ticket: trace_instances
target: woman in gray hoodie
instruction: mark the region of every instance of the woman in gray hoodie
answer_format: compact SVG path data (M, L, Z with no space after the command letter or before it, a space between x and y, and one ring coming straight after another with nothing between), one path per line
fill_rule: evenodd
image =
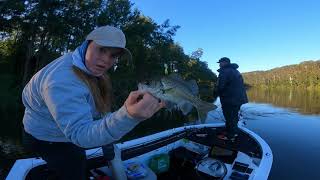
M73 52L64 55L49 64L36 73L25 87L23 91L22 98L25 109L23 120L27 148L39 154L47 163L49 168L57 172L62 179L85 179L86 167L86 157L84 148L91 148L109 144L119 139L135 127L140 122L151 117L155 113L164 106L164 103L155 98L147 92L135 91L130 93L123 106L118 110L114 112L110 112L112 93L110 79L105 73L108 69L112 68L120 56L126 53L131 56L130 51L125 48L126 41L125 36L120 29L110 26L103 26L94 30L87 36L86 41Z

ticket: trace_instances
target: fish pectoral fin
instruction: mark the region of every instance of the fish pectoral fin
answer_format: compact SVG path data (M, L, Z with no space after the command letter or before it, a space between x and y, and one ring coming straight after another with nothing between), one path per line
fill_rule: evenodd
M206 123L205 122L207 115L208 112L217 108L217 106L212 103L201 103L201 104L197 106L198 116L198 117L201 121L202 123Z
M178 104L179 109L181 110L184 115L187 115L190 111L191 113L191 111L193 107L194 106L190 103L187 103L186 102Z
M172 110L174 108L175 104L175 103L169 101L165 101L165 108L169 109L167 110Z

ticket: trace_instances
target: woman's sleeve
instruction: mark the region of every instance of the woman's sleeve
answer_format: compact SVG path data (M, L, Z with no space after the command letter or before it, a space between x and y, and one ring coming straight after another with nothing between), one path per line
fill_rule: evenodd
M44 100L51 114L57 125L64 134L72 143L85 148L90 148L108 144L119 139L135 127L139 122L139 121L129 116L125 107L121 107L118 111L108 114L100 120L93 120L93 117L91 113L91 108L86 99L87 91L84 87L60 82L58 83L52 84L43 91Z

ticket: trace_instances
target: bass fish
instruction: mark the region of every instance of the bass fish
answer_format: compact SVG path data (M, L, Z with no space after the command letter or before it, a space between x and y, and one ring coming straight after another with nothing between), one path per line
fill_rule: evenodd
M204 123L208 112L217 108L214 104L203 101L199 98L198 99L199 91L198 86L195 80L185 81L180 75L176 74L171 74L164 77L159 81L152 80L151 82L147 83L138 83L138 89L141 90L146 91L150 93L154 96L162 100L166 103L166 108L170 110L171 109L176 106L181 110L184 115L188 114L194 106L197 110L198 114L198 119L203 123Z

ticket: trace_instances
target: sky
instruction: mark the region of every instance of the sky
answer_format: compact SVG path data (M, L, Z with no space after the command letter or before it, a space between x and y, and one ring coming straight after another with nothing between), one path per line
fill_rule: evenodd
M201 60L207 62L210 69L214 72L219 68L217 62L220 57L229 57L233 63L238 63L240 72L247 72L259 70L267 70L285 65L296 64L308 60L320 60L320 0L192 0L131 0L135 8L139 9L143 15L147 16L154 20L156 23L161 24L168 18L171 25L177 25L181 26L174 37L174 41L182 46L186 54L190 54L199 48L202 48L204 52Z

